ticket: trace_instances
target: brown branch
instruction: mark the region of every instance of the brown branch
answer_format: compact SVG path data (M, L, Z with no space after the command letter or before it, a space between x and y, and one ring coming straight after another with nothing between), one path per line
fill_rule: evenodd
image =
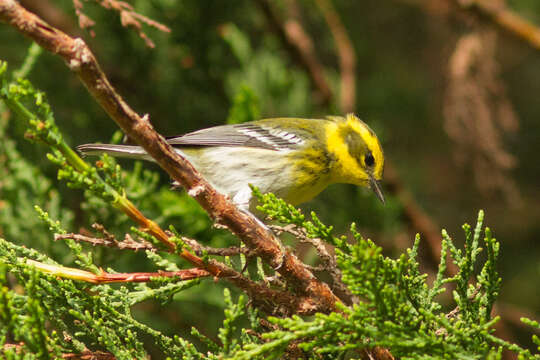
M87 349L79 353L68 353L62 354L62 359L79 360L114 360L117 358L112 354L107 352L99 351L92 351ZM0 354L2 354L8 350L14 350L18 354L22 354L24 345L23 341L18 343L5 343L0 349Z
M104 8L113 10L119 13L121 23L123 27L132 27L138 32L139 37L143 39L149 48L153 48L156 46L153 42L142 30L142 22L163 32L169 33L171 30L166 26L134 11L134 8L127 2L115 0L95 0L98 4ZM91 28L95 25L95 22L83 12L83 0L73 0L74 9L79 20L79 26L83 29L89 29L91 36L96 36Z
M55 241L59 240L72 239L78 242L86 242L96 246L96 245L114 248L117 248L123 250L132 250L136 251L141 250L157 251L157 248L150 243L145 241L136 241L128 234L125 235L125 239L122 241L117 241L116 239L102 238L98 238L84 235L80 234L70 233L68 234L55 234L54 237Z
M501 30L511 35L524 42L535 49L540 50L540 27L533 23L525 19L517 13L506 6L504 1L496 0L441 0L437 1L429 0L400 0L401 2L419 7L431 14L446 14L449 9L460 11L464 14L470 14L485 20Z
M448 319L452 319L456 318L459 314L461 310L460 306L458 304L455 308L448 312L445 316ZM481 288L480 284L479 286L476 286L473 292L468 296L468 300L470 301L474 301L479 292ZM439 336L442 335L447 335L447 331L445 327L441 327L435 331L435 334Z
M108 273L102 270L97 274L87 271L75 268L66 267L53 264L49 264L27 259L25 263L45 273L63 278L83 281L96 284L126 282L147 282L157 277L179 278L179 280L189 280L197 278L212 276L209 272L199 268L182 270L169 272L165 271L154 272L120 273Z
M321 272L326 271L326 267L323 265L316 266L310 265L306 265L310 271L315 272Z
M193 239L182 237L182 240L190 246L196 254L200 256L204 253L207 253L208 255L225 256L233 256L241 254L248 255L252 255L253 251L245 247L239 247L217 248L202 245L197 241Z
M332 98L332 91L324 76L324 66L318 61L311 38L306 34L299 22L294 19L288 19L284 24L274 10L269 0L256 0L266 18L271 29L279 38L293 58L297 62L307 71L310 79L317 94L317 98L322 105L328 105Z
M353 45L341 20L339 15L333 5L331 0L315 0L320 9L328 25L336 43L340 62L340 108L343 113L347 113L354 112L356 100L356 57Z
M286 226L270 225L271 229L278 234L284 232L291 234L301 242L308 243L314 247L323 265L321 270L326 270L332 279L332 286L334 291L344 303L351 305L359 300L354 296L345 284L343 283L341 270L338 268L335 256L331 255L322 240L318 238L310 238L307 234L306 230L292 224Z
M62 359L77 360L114 360L117 358L113 354L101 351L84 350L80 353L67 353L62 355Z
M307 296L294 296L285 291L273 290L266 281L264 285L259 284L244 276L240 273L220 262L213 260L205 262L200 258L183 249L180 255L185 259L200 268L204 269L217 278L224 279L235 285L248 294L253 303L258 305L260 309L270 314L281 316L307 312L309 314L315 306L314 300ZM54 265L44 264L30 260L27 260L33 265L37 267L41 270L61 277L90 282L98 283L105 282L98 277L102 274L97 275L79 269L69 268ZM80 235L75 234L75 240L80 240L102 244L106 242L115 242L114 236L106 231L100 224L93 224L94 229L104 233L105 239L99 239L88 237L84 238ZM186 238L181 239L185 241L201 250L203 247L194 240ZM160 230L151 232L154 236L159 237L163 234L169 236L154 223L151 223ZM142 224L151 220L145 218L141 219L137 218L136 221ZM225 253L230 249L215 249L216 251L221 250ZM122 279L129 277L129 274L125 276L119 275ZM141 281L148 281L149 277L144 280L141 274ZM71 236L60 236L60 238L68 238ZM137 216L144 216L140 214Z
M379 347L375 347L371 349L364 349L362 353L362 359L367 360L393 360L395 359L390 352L386 349Z
M49 23L64 31L77 34L82 33L73 20L72 17L68 16L62 9L57 6L57 4L48 0L41 0L37 1L33 0L19 0L21 5L30 11L35 13Z
M300 314L309 315L316 304L312 298L305 296L297 296L285 291L271 289L269 286L257 283L234 270L214 260L210 260L207 268L220 270L219 278L229 281L245 292L259 309L269 314L277 316L289 316L293 314ZM166 271L130 273L109 273L102 271L97 274L88 271L53 264L49 264L27 259L26 264L46 273L62 278L87 282L96 284L126 282L148 282L154 278L161 277L179 278L179 280L188 280L215 275L210 272L200 268L179 270L170 272Z
M489 0L450 0L461 9L473 11L481 17L487 19L501 29L515 36L521 40L527 43L535 49L540 50L540 28L531 22L527 21L518 14L505 6L504 2Z
M91 282L96 284L113 283L140 282L148 282L156 278L162 277L173 278L177 278L182 281L189 280L211 276L210 272L197 268L190 269L184 269L176 271L141 272L127 273L108 273L103 271L99 274L92 274L95 276Z
M6 343L2 345L2 348L0 348L0 354L6 351L7 350L16 350L14 351L18 354L21 354L24 344L23 342L18 342L20 343Z
M198 172L187 160L174 151L161 135L155 132L147 116L141 117L127 105L110 84L93 55L82 39L75 39L52 27L36 16L22 8L15 0L0 0L0 21L7 23L36 42L45 49L63 58L67 65L80 79L91 94L101 106L129 137L143 147L170 176L184 187L216 221L226 226L264 261L281 274L286 281L298 291L302 300L293 302L298 306L295 312L305 314L317 312L328 312L336 310L337 298L326 284L318 280L295 255L285 251L278 239L266 229L252 216L239 210L223 195L218 193ZM231 272L232 269L222 268L214 262L205 263L189 252L182 250L181 255L196 266L206 270L219 277L224 277L222 272ZM153 222L147 219L148 231L164 242L170 242L167 235ZM138 222L143 215L135 207L130 216Z

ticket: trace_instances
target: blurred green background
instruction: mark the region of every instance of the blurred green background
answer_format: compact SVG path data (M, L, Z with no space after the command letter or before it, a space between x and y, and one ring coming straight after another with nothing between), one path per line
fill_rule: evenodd
M499 268L503 278L500 310L506 312L506 332L521 337L514 320L523 312L536 316L540 308L540 183L540 101L540 51L471 11L459 10L447 0L354 1L336 0L332 2L356 54L354 112L379 134L386 156L395 169L400 183L439 229L444 226L459 242L463 222L474 223L479 208L486 211L487 222L501 243L502 253ZM340 57L321 4L328 2L307 0L260 1L138 0L129 2L141 13L171 28L167 34L143 25L143 30L157 45L150 50L134 30L122 27L117 12L105 10L93 2L84 2L84 13L95 21L94 36L78 28L73 3L65 0L24 1L20 2L71 35L84 37L117 90L139 114L149 114L155 129L168 136L223 123L231 116L232 105L247 102L253 111L239 116L277 117L282 116L313 117L344 113L340 107ZM27 173L29 189L10 189L8 178L14 175L14 162L0 158L0 236L48 251L67 266L73 259L61 257L66 253L61 244L51 245L52 237L25 209L34 201L46 209L55 200L66 210L56 215L71 232L89 228L93 220L112 226L126 221L111 209L106 210L56 180L55 169L45 158L46 148L24 141L24 126L13 119L4 120L5 130L0 148L6 152L9 138L22 158L40 168L44 176ZM302 208L316 211L325 223L335 225L338 232L346 232L350 222L356 222L363 233L395 256L413 244L415 228L404 214L404 203L387 187L388 204L382 207L368 191L347 185L334 185ZM28 78L47 94L61 130L71 145L108 141L118 129L59 58L44 52ZM222 289L209 281L182 294L167 306L150 302L138 308L136 317L168 333L187 333L192 325L212 336L222 318ZM171 223L183 232L207 242L233 240L217 230L209 229L205 215L185 195L169 193L167 176L151 163L143 166L159 173L157 200L145 203L144 196L133 195L143 211L166 227ZM281 24L299 23L313 43L314 55L334 96L325 103L303 66L284 43L262 9L268 4ZM0 59L7 60L12 70L19 67L31 42L2 23L0 27ZM147 266L142 255L92 248L101 266L123 271L143 271ZM508 0L507 6L525 19L540 24L540 2L533 0ZM424 271L432 274L434 261L424 249ZM128 170L135 166L130 162L121 162Z

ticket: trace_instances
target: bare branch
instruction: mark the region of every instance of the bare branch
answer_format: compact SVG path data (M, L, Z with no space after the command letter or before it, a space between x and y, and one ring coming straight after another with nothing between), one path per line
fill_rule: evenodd
M463 15L467 15L468 20L471 19L469 15L473 15L479 20L493 25L499 29L515 37L535 49L540 51L540 27L529 21L507 7L504 0L440 0L436 1L430 0L399 0L400 2L419 7L431 14L445 14L451 9Z
M333 97L331 89L324 76L324 68L318 60L314 49L313 42L310 37L306 34L299 22L292 18L283 23L278 16L272 6L270 0L258 0L257 2L266 18L271 29L280 39L293 58L307 71L314 88L317 92L318 101L323 105L328 105Z
M76 353L66 353L62 355L62 359L75 360L114 360L117 358L113 354L101 351L84 350L84 351L78 354Z
M338 14L333 5L331 0L316 0L316 1L328 25L336 43L340 62L340 108L343 113L349 113L355 111L356 95L356 57L353 45L343 24Z
M321 271L327 271L330 275L332 279L332 285L333 289L346 304L350 305L359 300L354 296L343 282L341 270L339 269L334 255L329 252L325 244L321 239L308 237L305 229L292 224L287 226L269 225L271 229L277 233L286 232L296 237L299 241L311 244L317 252L322 262L322 267L318 268L310 267L312 270Z
M111 9L119 13L120 19L122 26L134 28L138 32L139 37L143 39L149 48L153 48L156 46L153 42L142 30L142 22L161 31L169 33L171 31L168 27L145 16L137 13L129 3L123 1L113 0L95 0L99 5L106 9ZM79 26L83 29L89 29L91 36L96 36L91 28L95 25L95 22L83 12L83 0L73 0L74 9L79 20Z
M38 1L32 0L19 0L22 6L32 12L36 13L46 21L64 31L74 34L82 33L73 18L64 12L56 3L49 0L42 0Z
M99 351L92 351L87 349L79 353L68 353L62 354L62 359L77 360L114 360L117 358L112 354L107 352ZM0 354L2 354L7 350L15 350L17 354L22 354L24 345L23 341L18 343L5 343L0 349Z
M450 0L456 5L465 10L469 10L475 12L483 18L488 19L501 29L515 36L528 44L535 49L540 50L540 28L531 22L526 20L515 12L507 8L503 1L483 0Z
M122 250L126 249L135 251L142 250L157 251L156 247L143 239L139 239L139 241L136 241L128 234L125 235L125 239L122 241L118 241L113 235L106 233L104 238L98 238L84 235L80 234L71 233L67 234L54 234L54 240L72 239L78 242L86 242L96 246L96 245L108 247L117 248Z
M148 272L126 273L109 273L102 271L98 274L82 270L75 268L71 268L58 265L42 263L27 258L26 264L30 265L43 272L64 278L75 280L79 280L96 284L124 282L147 282L156 277L164 277L177 278L181 280L189 280L197 278L212 276L209 272L198 268L190 269L185 269L171 272L161 271L152 273Z
M244 247L239 247L217 248L202 245L197 241L193 239L182 237L182 240L190 246L197 255L201 256L203 253L207 253L208 255L225 256L233 256L241 254L248 255L248 256L253 254L253 251L248 248Z

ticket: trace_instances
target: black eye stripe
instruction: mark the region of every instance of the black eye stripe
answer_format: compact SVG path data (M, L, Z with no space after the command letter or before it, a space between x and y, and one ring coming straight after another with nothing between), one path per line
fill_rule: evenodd
M365 156L364 161L366 165L367 166L371 167L372 166L375 164L375 160L371 152L368 152Z
M356 159L359 165L371 168L375 166L375 159L372 153L365 142L358 133L352 131L347 133L344 137L346 143L348 148L349 153L352 157Z

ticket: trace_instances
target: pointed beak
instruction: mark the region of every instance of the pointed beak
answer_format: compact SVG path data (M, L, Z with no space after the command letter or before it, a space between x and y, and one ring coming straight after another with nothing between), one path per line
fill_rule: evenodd
M375 193L378 198L383 204L384 206L385 202L385 198L383 193L381 187L380 183L374 177L370 176L369 181L371 190Z

